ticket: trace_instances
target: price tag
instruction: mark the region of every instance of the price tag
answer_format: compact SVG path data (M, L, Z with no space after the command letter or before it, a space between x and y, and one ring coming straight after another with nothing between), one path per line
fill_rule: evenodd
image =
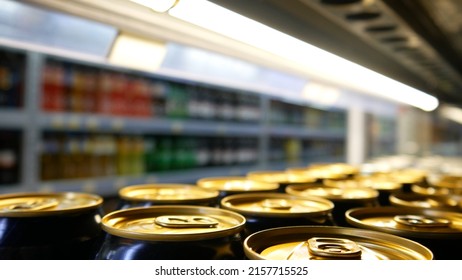
M227 126L226 126L222 124L220 125L218 125L217 130L217 134L221 135L225 135L227 131Z
M92 181L88 181L83 184L82 189L83 191L88 193L92 193L96 192L97 187L96 182Z
M120 131L123 130L123 129L125 125L125 121L122 119L116 119L112 121L111 125L112 129L116 131Z
M145 182L148 184L152 184L157 183L158 180L156 176L147 176Z
M98 118L94 117L89 117L86 122L86 127L90 130L96 130L100 127L100 123Z
M240 169L238 168L232 168L231 170L230 168L229 175L232 176L240 176L242 173Z
M64 118L61 116L55 116L51 118L51 125L53 128L57 128L59 129L63 128L64 124Z
M39 192L53 192L55 191L55 187L53 185L49 184L42 184L38 189Z
M171 126L171 131L178 134L182 132L184 130L184 126L183 123L179 122L173 122Z
M74 116L70 117L70 118L68 122L68 127L72 129L76 129L79 128L79 123L80 125L81 118L77 116Z

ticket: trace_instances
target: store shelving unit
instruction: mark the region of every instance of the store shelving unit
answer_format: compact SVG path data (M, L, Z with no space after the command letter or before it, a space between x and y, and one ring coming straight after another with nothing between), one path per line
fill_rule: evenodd
M306 165L313 161L343 161L346 129L346 113L341 110L322 110L325 119L332 113L337 115L337 122L333 125L322 121L317 128L305 123L289 123L279 120L276 124L272 119L273 103L284 101L254 90L234 89L230 87L195 81L178 76L170 76L140 72L111 65L49 54L28 50L0 47L0 52L16 52L24 56L23 105L16 108L0 108L0 130L13 129L21 131L20 174L16 184L0 184L0 193L36 191L81 191L97 193L106 196L114 195L120 187L133 184L150 183L193 183L200 178L218 176L241 176L252 170L282 169L296 165ZM195 166L176 170L148 171L136 174L94 176L86 178L67 178L48 180L42 180L40 173L45 133L77 133L81 135L126 135L144 137L155 137L162 135L177 137L194 137L200 141L204 137L226 139L253 139L257 145L251 146L256 156L249 161L222 165ZM227 119L219 118L204 119L204 118L170 115L166 113L153 116L130 116L89 112L52 111L43 109L42 99L44 95L43 88L45 68L50 61L62 63L71 67L81 67L95 71L106 71L131 77L174 84L186 87L198 87L220 93L230 93L239 98L250 98L250 104L259 112L251 114L249 120L232 118ZM315 155L317 151L303 151L299 158L287 158L287 147L280 147L280 157L274 158L270 155L274 138L283 142L298 141L302 147L315 147L310 141L328 144L332 142L337 148L335 152L325 148L325 152L312 157L305 155ZM299 110L310 110L309 104L295 104Z

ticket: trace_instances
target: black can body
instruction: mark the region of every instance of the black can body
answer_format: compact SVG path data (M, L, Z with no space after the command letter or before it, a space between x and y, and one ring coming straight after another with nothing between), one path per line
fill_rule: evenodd
M95 221L95 217L102 217L101 212L89 211L91 212L81 213L70 215L60 215L51 217L11 218L0 218L0 224L7 226L0 228L0 259L12 259L31 260L35 259L58 260L78 260L93 259L102 241L102 231L99 222Z
M241 235L237 234L232 236L206 240L198 241L181 241L177 242L161 241L145 241L126 238L115 236L108 234L97 254L95 259L106 260L242 260L244 257Z
M454 260L461 259L462 245L462 214L460 213L440 210L411 208L405 207L381 207L367 208L358 208L349 210L346 214L347 219L350 224L358 228L369 229L389 233L409 239L424 245L432 251L436 260Z
M49 209L42 211L16 213L4 212L0 215L0 258L14 260L86 260L94 258L104 236L100 224L103 212L100 206L101 202L97 196L89 195L91 199L95 198L94 206L88 207L60 210ZM75 197L80 195L66 193L49 195L54 199L60 199L67 196ZM19 195L20 199L26 198L26 196ZM38 195L41 199L46 195ZM15 198L13 195L5 199ZM86 194L81 196L87 198Z
M330 226L334 225L331 212L335 205L329 200L317 197L300 197L274 192L276 193L264 193L240 194L228 196L221 200L221 208L236 212L244 216L246 220L244 235L247 236L253 233L263 230L277 227L314 225L319 226Z
M379 206L378 198L379 192L371 188L359 187L333 186L327 186L323 184L306 184L304 185L291 185L286 188L286 192L289 194L302 197L311 196L317 196L333 202L334 206L332 211L333 223L337 226L349 227L350 226L345 217L345 213L350 209L361 207L372 207Z
M116 210L141 207L147 207L159 205L187 205L208 206L212 207L216 205L219 192L217 191L203 189L193 185L183 184L146 184L142 185L135 185L122 188L119 192L119 203Z
M245 224L245 218L237 213L213 207L182 205L165 205L163 206L155 206L124 209L112 212L103 217L102 227L106 234L101 247L96 255L96 259L105 260L230 260L244 259L241 233Z

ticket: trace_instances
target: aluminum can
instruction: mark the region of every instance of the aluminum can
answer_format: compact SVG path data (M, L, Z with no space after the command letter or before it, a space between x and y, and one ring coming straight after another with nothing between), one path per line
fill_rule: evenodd
M81 193L67 192L63 193L19 193L0 196L0 259L40 259L57 260L62 259L66 260L93 259L102 239L103 233L101 229L102 205L103 199L97 195Z
M411 187L415 184L427 184L427 173L425 170L413 169L407 168L409 169L403 169L395 170L387 172L377 172L372 175L372 177L384 179L391 182L398 182L401 186L401 191L406 192L411 192Z
M143 184L139 185L128 186L119 190L120 203L117 210L135 207L145 207L157 205L188 205L211 206L216 206L219 192L215 190L209 190L198 187L194 185L184 184Z
M358 169L355 167L347 164L341 163L322 163L318 164L313 164L309 166L305 167L292 167L287 169L287 172L291 174L297 175L304 174L302 175L316 178L316 183L322 183L323 180L328 179L345 179L350 178L354 176L358 173Z
M334 206L332 213L334 224L338 226L350 226L345 219L345 215L346 211L353 208L371 206L379 206L378 200L379 192L371 188L359 187L354 187L328 186L321 184L307 184L303 185L290 185L286 188L286 192L289 194L301 197L320 197L333 202Z
M415 184L411 186L411 193L413 193L426 196L443 196L448 195L451 193L449 189L445 188L440 188L431 186L427 184L423 185L424 184Z
M260 231L249 236L244 241L244 251L247 258L254 260L301 260L305 261L312 260L431 260L433 257L432 252L424 246L414 241L394 235L371 230L341 227L311 226L295 226L293 227L284 227L276 228Z
M221 207L228 210L242 214L246 219L245 236L260 230L276 227L299 225L333 225L333 220L331 214L334 204L330 201L326 199L317 197L298 197L287 194L275 193L251 193L247 194L239 194L227 196L221 200Z
M393 206L428 209L434 209L450 211L458 212L462 212L462 196L458 195L422 195L414 193L398 193L390 195L390 201Z
M298 173L294 172L280 171L253 171L248 173L246 177L252 180L279 184L278 192L284 193L286 186L290 185L311 183L315 182L318 178L311 176L307 173L300 172Z
M366 207L347 210L346 217L348 222L355 227L374 230L399 236L413 240L429 248L433 253L435 259L444 260L461 258L460 252L462 251L462 214L453 212L430 209L424 209L397 207Z
M197 182L197 186L209 190L219 191L218 201L216 206L219 207L220 205L220 200L224 197L230 195L244 193L274 192L278 190L279 186L277 183L273 183L261 181L252 180L242 176L238 176L234 177L210 177L199 179Z
M450 194L455 194L459 195L462 194L462 176L457 175L443 174L438 174L440 175L432 174L434 175L428 177L427 181L429 186L441 191L446 191Z
M142 207L124 209L112 212L102 218L102 228L107 233L103 243L96 257L97 259L112 260L202 260L211 259L215 260L228 259L244 259L241 234L245 224L245 218L240 214L214 207L174 205Z
M393 177L386 175L374 175L370 176L358 176L352 179L347 181L339 180L326 180L323 182L327 185L331 185L345 187L365 187L374 189L378 191L379 193L378 201L381 206L389 206L390 204L389 198L391 194L403 191L403 185L402 181L398 181Z

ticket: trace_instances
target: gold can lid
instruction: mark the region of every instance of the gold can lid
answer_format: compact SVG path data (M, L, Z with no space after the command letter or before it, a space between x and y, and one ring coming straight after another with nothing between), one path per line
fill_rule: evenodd
M414 169L402 169L400 170L395 170L387 172L377 172L372 174L373 177L377 177L380 178L380 177L403 184L416 184L421 182L425 180L427 175L426 171L422 170Z
M340 172L335 168L333 169L329 168L329 165L315 165L317 166L305 167L297 167L289 168L288 167L287 172L291 174L303 174L304 176L308 176L318 179L316 180L329 179L338 179L345 178L350 174L346 174L342 172Z
M59 193L20 193L0 195L0 217L26 217L49 216L79 212L100 207L102 204L103 200L100 196L92 194L71 192L61 192Z
M261 181L252 180L245 177L209 177L197 180L197 186L206 189L220 191L231 192L247 192L270 191L276 191L280 186L276 183L272 183Z
M462 214L457 212L428 209L400 207L365 207L363 208L357 208L348 210L345 215L348 223L359 228L376 230L401 236L408 238L421 238L434 239L453 238L462 239Z
M331 187L320 184L308 184L304 185L290 185L286 187L285 191L289 194L302 197L321 197L335 202L338 201L370 201L374 200L379 197L379 192L371 188L357 187L350 187L346 188L342 187Z
M271 183L285 184L292 183L305 183L316 182L317 178L308 174L310 173L305 173L301 172L297 173L292 173L285 171L254 171L247 173L247 178L251 180L268 182Z
M242 215L227 210L211 207L170 205L168 206L157 206L133 208L115 211L104 216L102 220L102 229L112 235L130 239L146 241L191 241L212 239L230 236L240 232L243 228L245 224L245 219Z
M401 183L390 178L383 177L379 176L359 176L351 179L324 180L323 183L327 186L340 187L344 188L348 187L353 188L361 187L362 188L371 188L380 191L390 191L390 192L398 190L402 188L402 183Z
M439 175L429 176L428 180L430 185L430 186L449 190L453 192L458 190L462 192L462 176L445 174L447 175Z
M363 260L429 260L433 259L433 254L428 248L418 243L408 239L390 234L369 230L341 227L311 226L295 226L291 227L286 227L276 228L260 231L249 236L244 241L244 252L249 259L256 260L338 260L344 259Z
M391 204L397 206L417 208L436 209L444 209L452 211L461 212L462 210L462 197L457 195L435 196L431 196L421 195L413 193L396 193L390 195L390 200Z
M422 195L431 196L442 196L449 195L450 193L450 191L448 189L444 188L437 188L429 186L422 186L418 184L413 184L411 187L411 191L414 193Z
M221 207L241 214L245 216L278 217L283 218L306 217L318 217L328 215L334 207L334 204L329 200L317 197L299 197L281 193L249 193L245 194L237 194L224 197L221 201Z
M194 185L184 184L144 184L140 185L127 186L119 190L119 198L129 201L140 201L155 202L160 204L189 203L198 203L210 201L216 199L220 195L218 191L201 188Z

